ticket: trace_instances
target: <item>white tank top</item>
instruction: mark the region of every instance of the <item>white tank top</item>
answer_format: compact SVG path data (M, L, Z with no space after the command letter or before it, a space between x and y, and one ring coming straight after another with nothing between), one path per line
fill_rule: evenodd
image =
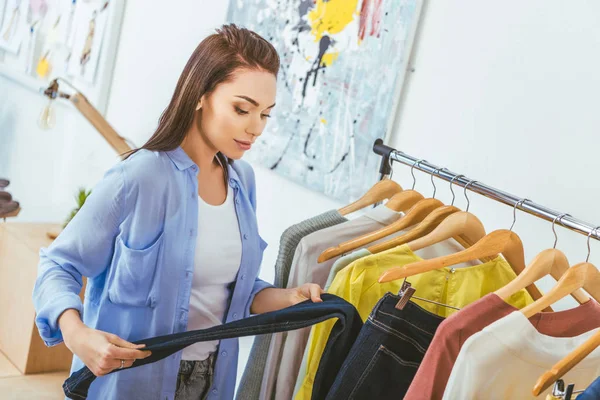
M228 305L230 294L228 287L236 278L241 262L242 245L232 190L228 184L226 201L222 204L217 206L206 204L199 195L198 232L194 262L194 271L191 292L188 322L188 330L203 329L222 324ZM183 350L182 360L204 360L217 349L218 341L196 343Z

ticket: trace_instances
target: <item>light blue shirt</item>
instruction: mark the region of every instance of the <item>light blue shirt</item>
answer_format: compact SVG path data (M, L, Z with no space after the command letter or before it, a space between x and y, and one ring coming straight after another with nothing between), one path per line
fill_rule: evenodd
M38 275L33 294L37 314L35 322L46 345L53 346L64 341L56 319L68 308L78 309L86 326L115 334L129 341L186 331L187 326L198 223L198 167L180 147L170 152L140 151L113 166L96 186L82 208L55 241L47 248L41 248ZM242 256L239 271L231 287L230 301L224 323L250 316L250 306L257 292L272 285L257 278L266 242L259 236L255 212L256 201L254 172L248 163L237 159L233 165L228 165L229 183L233 190L242 244ZM100 377L91 385L88 399L173 399L182 351L158 362ZM238 339L225 339L219 344L213 384L209 392L209 399L232 399L234 394L238 359ZM79 296L82 286L82 276L88 277L83 306ZM74 355L71 373L83 367L82 361Z

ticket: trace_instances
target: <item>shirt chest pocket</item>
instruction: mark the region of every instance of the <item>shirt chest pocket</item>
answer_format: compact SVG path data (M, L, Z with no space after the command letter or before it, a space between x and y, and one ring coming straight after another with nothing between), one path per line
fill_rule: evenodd
M120 236L116 239L115 251L108 284L108 298L112 303L130 306L144 307L145 306L154 308L158 299L158 291L156 286L158 271L158 265L162 252L163 234L162 232L154 242L142 249L135 249L128 247Z

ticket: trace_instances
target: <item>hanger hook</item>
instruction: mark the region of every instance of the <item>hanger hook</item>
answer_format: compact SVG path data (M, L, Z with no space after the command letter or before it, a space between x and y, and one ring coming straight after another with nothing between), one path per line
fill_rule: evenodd
M596 226L598 227L593 228L588 235L587 242L588 254L587 252L586 262L588 262L590 257L591 250L590 245L590 239L592 235L592 234L597 233L600 228L600 226Z
M464 177L464 175L460 174L461 175L457 175L451 179L450 184L450 188L452 195L452 201L451 205L453 206L455 201L455 194L453 190L453 183L455 179L459 179L460 177Z
M392 160L391 157L388 156L387 158L389 167L390 169L389 179L392 180L394 170L393 172Z
M554 218L552 226L552 230L555 238L555 240L553 248L555 249L557 244L558 239L557 234L555 230L555 225L557 221L557 220L562 223L562 218L566 216L570 216L570 214L566 213L564 213Z
M416 183L416 178L414 174L414 168L415 166L419 166L421 162L426 161L425 159L421 159L417 161L411 166L411 173L413 180L413 184L411 190L414 190Z
M515 205L513 209L513 221L511 226L509 230L512 231L514 226L516 222L516 211L519 206L522 205L527 201L531 201L530 199L524 198L515 203Z
M434 170L431 176L431 182L434 190L433 191L432 199L433 197L434 199L437 191L437 188L434 182L434 176L437 172L438 174L440 170L441 170L446 168L438 168Z
M471 180L465 185L464 190L464 195L467 201L467 206L465 211L468 212L469 210L470 205L470 201L467 195L467 190L468 186L474 183L475 183L479 182L475 180Z

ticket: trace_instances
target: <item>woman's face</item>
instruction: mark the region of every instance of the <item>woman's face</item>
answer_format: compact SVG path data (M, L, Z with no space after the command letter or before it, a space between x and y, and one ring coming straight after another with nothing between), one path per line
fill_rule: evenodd
M276 91L276 77L268 72L252 70L239 70L234 73L232 80L218 85L214 91L208 95L203 96L199 104L201 110L196 115L196 123L203 138L209 145L229 158L234 159L240 159L262 133L265 127L275 103Z

